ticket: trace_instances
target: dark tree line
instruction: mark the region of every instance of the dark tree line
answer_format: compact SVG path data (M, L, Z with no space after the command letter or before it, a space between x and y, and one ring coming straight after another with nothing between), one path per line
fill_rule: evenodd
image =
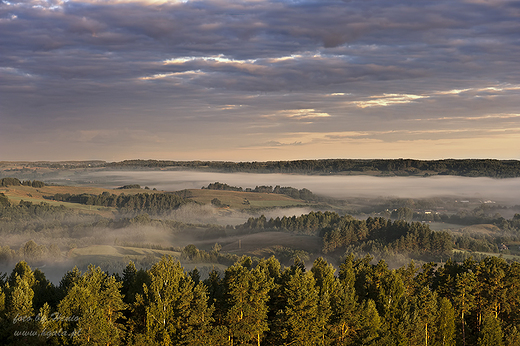
M179 167L189 169L205 169L232 172L286 173L315 174L361 173L368 171L375 171L383 174L406 175L427 175L431 174L469 176L482 176L498 178L520 177L520 160L470 159L419 160L407 159L324 159L319 160L272 161L264 162L234 162L212 161L170 161L148 160L127 160L119 162L105 163L106 168L129 168L133 167L148 168Z
M128 184L130 185L125 185L121 187L116 188L118 189L141 189L141 186L138 184Z
M268 219L264 216L249 219L246 223L237 226L215 227L209 225L199 226L207 230L196 234L202 239L214 239L226 236L226 228L232 229L233 232L246 233L268 231L285 231L322 237L322 251L327 254L337 256L341 255L346 251L361 253L381 254L383 258L395 254L406 254L422 260L438 260L447 258L451 247L461 250L513 254L518 253L516 245L520 238L520 216L516 214L513 219L504 221L507 226L502 233L493 235L472 234L450 235L445 232L433 232L427 224L394 220L378 217L359 220L347 215L343 216L333 212L311 212L300 216L287 217ZM46 203L35 204L23 201L16 205L10 205L9 200L0 194L0 235L15 234L53 234L75 238L90 233L95 228L118 229L137 225L157 227L175 233L182 231L188 232L194 227L174 220L160 220L141 213L132 217L107 218L93 214L79 213L63 206L53 206ZM19 255L12 255L15 250L5 250L0 257L6 259L26 258Z
M36 180L30 181L31 180L21 181L17 178L16 178L6 177L8 178L4 178L0 179L0 187L17 186L29 186L33 187L38 188L44 187L45 185L46 184L41 181Z
M190 200L183 198L176 194L162 193L154 193L122 194L116 195L105 191L101 194L97 195L89 194L57 194L45 197L53 200L99 206L118 208L123 211L131 211L146 212L152 214L157 214L176 209L185 204L194 202Z
M216 183L211 183L206 187L202 187L202 189L218 190L231 191L246 192L269 193L282 194L296 199L311 200L319 200L320 198L312 193L311 191L305 188L301 189L297 189L292 187L281 187L278 185L274 187L262 185L263 186L256 186L254 189L250 188L246 188L245 190L241 187L231 186L225 183L215 182Z
M131 168L153 168L176 167L190 169L213 170L231 172L287 173L314 174L329 174L360 173L368 171L397 175L424 175L435 174L469 176L484 176L497 178L520 177L520 160L472 159L415 160L411 159L322 159L320 160L305 160L283 161L251 162L201 161L175 161L153 160L128 160L117 162L90 161L52 162L38 162L26 163L32 167L40 167L73 169L90 167L118 169Z
M446 258L451 252L454 240L448 232L435 232L430 229L429 225L418 222L408 222L401 220L394 221L380 217L358 220L349 215L343 216L333 212L309 212L311 213L298 216L266 219L263 215L258 218L251 218L244 224L236 227L245 230L281 230L312 235L317 235L321 237L323 242L322 253L344 253L347 249L355 247L362 251L371 252L376 250L406 254L419 258L433 259Z
M216 190L231 191L235 191L242 192L244 188L240 187L232 186L225 183L215 182L216 183L211 183L206 187L203 186L202 189Z
M301 345L483 345L511 346L520 344L520 265L492 257L477 262L470 259L462 263L448 261L443 267L428 263L419 268L413 263L392 271L383 260L373 265L371 257L357 258L349 255L341 264L338 272L322 258L318 258L308 271L298 259L291 267L282 267L275 258L255 260L245 256L222 272L212 271L207 279L202 280L197 269L187 273L172 257L165 257L147 270L137 269L131 261L121 275L107 273L93 266L83 273L76 268L66 273L58 285L51 284L39 269L33 270L24 262L19 262L10 274L0 277L0 338L5 345Z

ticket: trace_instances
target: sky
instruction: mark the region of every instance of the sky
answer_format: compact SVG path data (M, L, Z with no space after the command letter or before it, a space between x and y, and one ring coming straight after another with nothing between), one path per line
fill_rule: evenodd
M476 158L520 159L520 1L494 0L351 0L149 0L0 0L0 160L100 160L148 159L256 161L330 158L413 158L417 159Z

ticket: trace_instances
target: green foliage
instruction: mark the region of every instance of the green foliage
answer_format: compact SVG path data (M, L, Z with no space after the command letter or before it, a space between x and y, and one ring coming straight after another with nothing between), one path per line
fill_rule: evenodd
M437 332L435 337L439 345L444 346L455 346L455 311L450 301L446 297L442 297L438 303L436 328Z
M299 190L295 188L291 187L281 187L278 185L273 188L272 186L256 186L254 189L248 188L245 189L246 192L269 193L281 194L286 195L295 199L312 200L320 200L321 198L315 195L309 190L304 188ZM233 191L244 191L242 187L230 186L230 185L218 182L211 183L206 187L202 187L202 189L218 190Z
M267 318L269 294L273 286L273 280L270 276L266 268L258 267L254 269L250 270L250 262L246 261L245 263L237 263L226 270L225 276L223 282L223 286L226 293L224 297L226 309L224 320L228 327L229 338L235 343L250 343L254 341L260 345L264 333L268 330Z
M230 206L223 203L218 198L214 198L211 200L211 204L216 207L219 208L227 207Z
M92 266L83 274L76 268L68 272L57 287L53 286L38 269L33 271L26 262L19 262L8 277L0 275L0 335L3 344L102 345L168 345L427 345L517 345L519 338L520 304L519 295L520 265L494 258L458 263L450 261L438 268L432 263L424 264L420 270L412 264L394 271L383 261L373 264L371 257L357 258L349 254L341 265L336 277L334 267L321 258L316 259L308 272L300 261L284 269L274 257L261 260L243 257L225 271L224 277L215 270L201 283L197 272L186 273L179 263L170 257L164 257L149 270L137 269L133 263L129 263L120 279ZM68 336L52 336L47 339L32 336L22 339L14 332L39 333L44 331L48 333L67 332Z
M144 339L149 344L163 344L187 345L206 344L210 337L208 329L213 309L207 305L207 295L205 287L201 284L195 284L190 276L186 275L179 263L174 261L171 257L164 257L149 270L150 282L143 285L143 295L138 295L136 299L133 320L138 330L142 330Z
M206 187L202 187L202 189L218 190L233 191L243 191L243 189L241 187L231 186L230 185L218 182L214 182L216 183L211 183Z
M410 222L412 220L413 216L413 210L409 208L405 207L401 207L392 212L391 217L398 220L402 220L408 222Z
M498 178L520 177L520 160L470 159L419 160L409 159L322 159L317 160L272 161L264 162L233 162L211 161L170 161L148 160L127 160L119 162L105 163L106 167L120 168L125 167L146 167L150 168L169 167L176 167L217 171L236 172L283 173L316 174L361 173L370 171L386 175L396 175L405 176L414 175L427 176L432 174L469 176L471 177L484 176Z
M500 322L493 314L487 314L483 321L482 329L479 336L478 341L478 346L500 346L504 345L503 340L503 335L501 327Z
M324 321L319 318L319 306L318 301L319 297L319 293L315 286L315 282L312 272L303 273L298 267L284 287L284 293L286 297L285 309L283 311L283 324L284 328L282 334L287 343L293 343L299 345L315 345L319 344L323 337Z
M10 205L9 198L4 195L6 194L0 193L0 208L3 207L9 207Z
M36 188L40 188L45 186L45 182L35 180L31 182L30 180L25 181L21 182L18 178L14 178L6 177L8 178L4 178L0 179L0 187L17 186L30 186Z
M62 201L90 205L119 208L123 212L145 212L153 214L159 214L179 208L182 205L194 202L172 193L141 193L129 195L123 194L118 195L105 192L99 195L83 194L57 194L50 196L46 196L46 198L58 201Z
M74 335L72 339L75 343L97 345L118 344L123 336L123 325L119 322L123 315L122 311L126 308L120 291L122 284L113 277L101 271L99 267L89 266L88 270L80 277L73 281L65 296L60 302L57 310L59 318L57 327L67 331L67 335ZM67 342L70 337L61 340Z
M300 216L286 217L267 220L264 215L257 218L249 218L247 222L236 227L241 230L281 230L312 235L320 235L324 241L322 250L324 254L342 251L354 247L358 248L362 252L390 252L406 254L415 258L430 259L437 259L451 254L453 240L448 232L433 232L426 223L415 222L409 223L402 220L393 221L383 218L374 218L370 217L366 220L357 220L349 215L341 216L336 213L328 212L312 212Z
M8 178L4 178L0 179L0 186L2 187L15 186L19 186L21 185L21 181L19 180L20 179L7 177Z
M125 185L121 187L116 188L118 189L141 189L141 186L138 184L132 184L128 185Z

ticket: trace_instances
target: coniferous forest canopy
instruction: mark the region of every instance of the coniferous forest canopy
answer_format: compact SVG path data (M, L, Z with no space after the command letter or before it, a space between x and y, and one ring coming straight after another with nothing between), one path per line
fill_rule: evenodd
M132 166L142 170L182 165L163 161L133 161L111 164L93 161L86 163L33 163L3 169L0 181L0 278L0 339L7 345L425 345L520 345L520 206L476 198L433 197L423 198L332 198L301 187L255 184L237 186L218 181L192 189L165 192L129 181L115 187L48 183L37 167L74 174L86 170ZM518 177L517 161L475 160L311 160L270 163L233 163L185 162L181 168L319 174L349 173L404 175L449 175Z
M2 277L0 296L1 309L2 339L8 344L103 345L111 344L146 345L282 345L287 344L310 345L457 345L519 345L520 266L517 262L509 263L498 257L489 257L480 261L469 260L459 263L450 260L440 266L430 262L418 268L412 261L408 266L390 270L384 260L371 264L372 257L357 258L351 255L345 258L338 271L322 258L317 258L309 270L297 259L292 266L282 267L276 258L258 259L243 256L223 272L211 271L207 279L202 280L196 268L188 273L172 257L164 257L148 270L137 269L131 261L121 274L110 274L93 265L81 273L76 267L65 274L57 286L50 283L39 269L33 270L24 262L19 262L11 273Z
M126 160L118 162L92 161L37 162L20 162L21 165L29 164L33 167L66 168L88 168L92 167L112 169L133 168L162 168L203 169L216 171L235 172L286 173L311 174L358 174L367 172L385 175L449 175L483 177L506 178L520 176L520 160L472 159L453 159L431 160L399 159L318 159L316 160L308 160L249 162L203 161L177 161L155 160ZM10 165L10 162L0 162L0 167ZM14 170L23 171L23 168Z
M131 167L147 167L151 168L177 166L175 167L198 168L204 167L232 172L255 172L311 174L315 173L336 174L348 172L363 172L374 171L383 174L397 174L412 175L433 174L471 176L506 177L520 177L520 161L514 160L468 159L424 160L402 159L356 159L324 159L319 160L272 161L264 162L225 162L203 161L188 161L184 162L148 160L131 160L106 164L106 167L114 168Z

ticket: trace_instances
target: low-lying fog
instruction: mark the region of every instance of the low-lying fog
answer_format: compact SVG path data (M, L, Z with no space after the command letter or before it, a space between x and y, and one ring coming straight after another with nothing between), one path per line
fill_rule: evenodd
M286 216L288 217L297 216L309 213L313 209L303 207L281 208L276 208L265 210L258 212L231 210L220 210L210 205L183 205L179 209L172 211L168 217L162 217L176 220L184 223L201 224L211 224L224 226L229 225L237 225L245 223L251 216L258 217L263 214L267 219Z
M70 180L54 180L54 182L64 184L75 184L88 181L96 185L108 187L116 187L133 183L161 190L172 191L185 189L200 188L214 182L219 182L244 188L264 185L277 186L289 186L300 189L305 187L316 194L339 198L370 197L425 198L439 196L451 196L494 200L509 204L520 204L520 178L498 179L480 177L476 178L452 176L414 177L383 177L361 176L343 176L337 175L323 176L280 174L232 173L222 173L187 171L141 171L106 171L86 172L77 174Z
M435 197L453 197L458 200L471 199L486 201L490 200L505 205L520 205L520 178L502 179L457 177L453 176L418 177L379 177L365 176L269 174L239 173L222 173L187 171L128 170L122 171L65 171L53 179L42 179L46 182L68 185L86 185L114 188L130 184L136 184L167 191L176 191L184 189L198 189L211 183L219 182L244 188L266 185L271 186L290 186L298 189L307 188L315 194L349 200L358 197L378 200L384 198L410 198L419 199ZM38 232L27 232L19 237L4 236L2 243L9 245L15 250L31 239L37 243L48 247L52 244L58 245L63 251L74 248L87 248L92 245L103 245L112 246L111 251L122 251L122 246L131 246L138 243L157 244L178 249L191 242L207 251L216 242L231 246L233 239L200 239L193 229L178 234L168 229L136 226L118 230L99 228L78 228L78 234L61 234L59 228ZM188 223L201 224L235 225L243 223L251 216L260 216L251 211L220 210L209 205L186 205L164 217ZM67 269L77 264L74 259L70 258L61 263L50 263L42 269L56 284ZM276 208L262 211L267 218L307 214L312 208ZM122 270L127 258L122 253L118 262L104 260L110 253L106 256L82 256L83 260L96 257L96 264L108 266L103 268L112 272ZM500 210L504 217L509 218L519 210ZM143 266L153 262L155 258L147 256L143 261ZM4 271L8 272L12 269L0 267L0 272Z

